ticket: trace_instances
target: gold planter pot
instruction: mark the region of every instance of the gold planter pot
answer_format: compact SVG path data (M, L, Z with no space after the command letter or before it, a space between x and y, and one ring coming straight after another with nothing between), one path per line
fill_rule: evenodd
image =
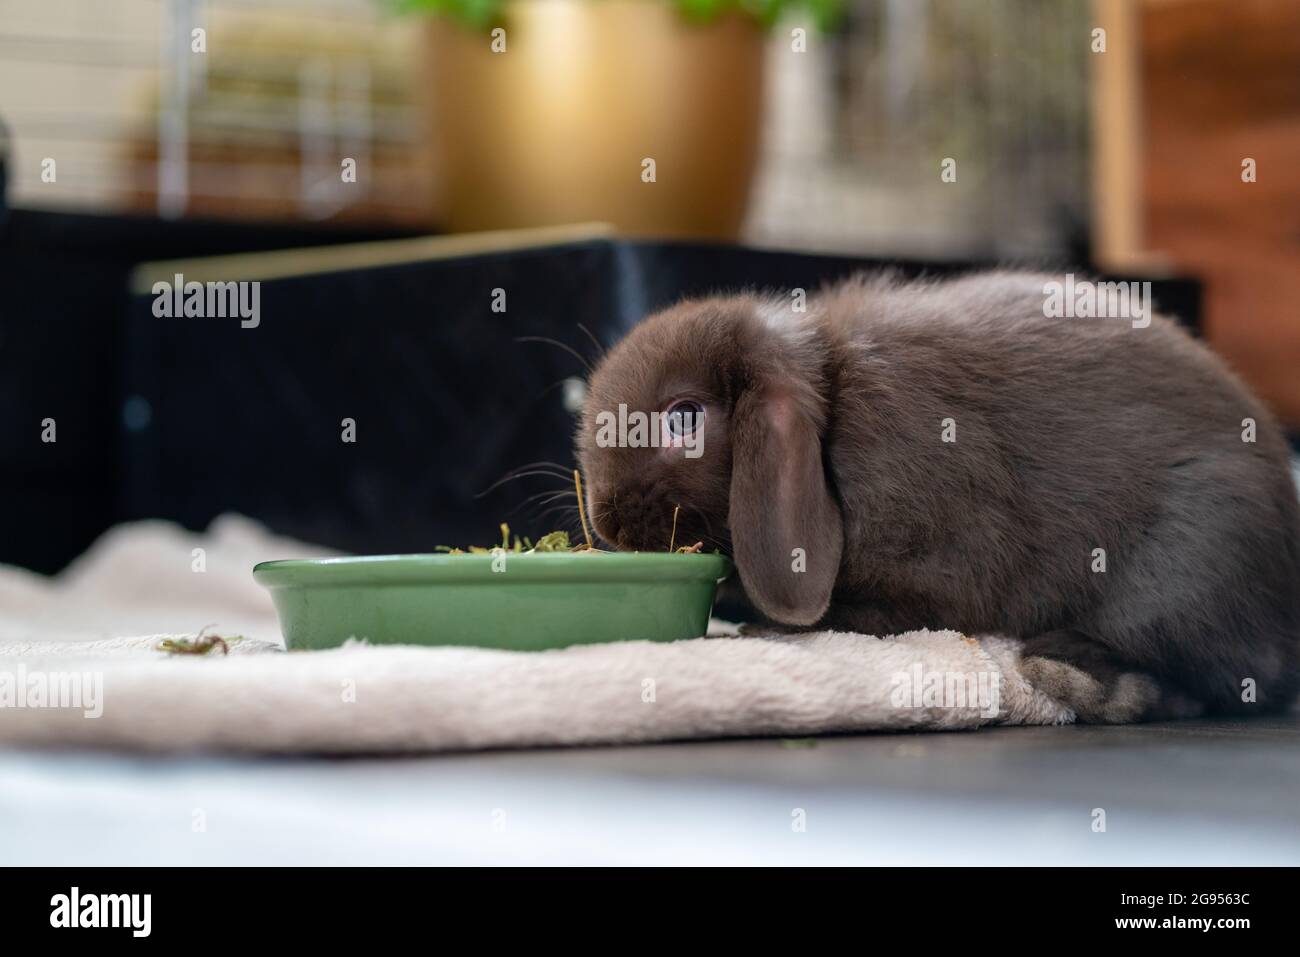
M751 19L734 13L702 25L685 20L669 0L513 0L505 6L505 52L493 52L490 29L473 30L438 16L429 21L430 88L436 216L449 231L464 231L603 221L630 235L734 238L742 225L757 153L762 96L764 33ZM654 182L645 182L646 160L654 160Z

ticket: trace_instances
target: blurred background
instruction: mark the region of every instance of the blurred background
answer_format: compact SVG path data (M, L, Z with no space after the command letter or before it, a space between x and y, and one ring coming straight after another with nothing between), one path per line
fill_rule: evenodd
M62 532L39 526L26 506L0 517L0 560L54 571L113 521L160 515L196 527L235 507L287 533L345 548L393 550L488 530L535 485L472 497L511 468L536 460L566 462L573 390L554 385L583 371L569 356L514 344L521 332L586 349L578 322L609 343L645 311L691 293L744 285L807 285L885 261L926 273L998 262L1078 268L1156 280L1158 303L1208 338L1293 430L1300 416L1300 0L388 0L0 0L0 369L7 500L63 509ZM264 281L265 324L256 332L162 323L148 313L149 278L174 275L178 258L192 277ZM462 475L414 462L410 449L442 429L473 447ZM361 407L370 417L366 450L340 461L336 422ZM210 477L194 463L255 457L262 478ZM279 464L319 477L315 500L268 480ZM493 402L464 402L492 365L515 390ZM57 453L35 445L36 421L56 416L66 437ZM487 312L490 291L501 286L518 302L506 318Z
M3 0L0 88L11 137L11 203L22 206L254 220L359 223L452 231L598 219L644 233L709 236L806 249L958 256L1069 251L1086 241L1090 216L1090 29L1096 18L1089 0L1044 5L1027 0L873 0L769 5L783 15L771 27L719 0L404 0L405 14L377 0ZM603 167L630 160L635 175L644 156L658 159L663 189L592 198ZM550 207L538 196L508 208L483 182L495 174L495 189L564 194ZM339 180L339 156L354 157L361 172L354 190ZM939 181L939 162L959 159L959 191ZM60 157L57 190L41 180L41 157ZM492 52L490 30L498 21L507 29L505 57ZM663 212L665 191L687 193L697 202ZM708 175L729 184L724 198L697 189ZM193 29L204 29L205 54L194 52Z

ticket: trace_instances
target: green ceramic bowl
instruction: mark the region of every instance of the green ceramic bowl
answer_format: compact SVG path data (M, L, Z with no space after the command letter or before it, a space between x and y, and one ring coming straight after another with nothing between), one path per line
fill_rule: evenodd
M717 586L731 571L731 562L720 554L588 553L584 552L374 556L265 562L254 566L253 577L271 592L287 647L297 649L335 648L351 637L384 644L465 645L520 650L542 650L576 644L641 639L661 641L699 637L705 633Z

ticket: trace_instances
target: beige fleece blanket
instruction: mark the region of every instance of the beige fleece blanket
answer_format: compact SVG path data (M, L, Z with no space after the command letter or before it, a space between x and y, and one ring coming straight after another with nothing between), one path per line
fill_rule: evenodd
M884 638L825 632L794 636L740 637L719 622L708 638L670 643L628 642L528 653L449 647L347 645L337 650L285 653L269 598L249 574L257 560L325 554L323 550L273 537L248 519L227 515L201 535L159 521L126 525L110 531L64 573L51 579L0 565L0 745L97 747L155 751L211 750L277 753L417 752L763 735L799 737L829 732L964 729L991 725L1068 723L1074 714L1029 686L1018 670L1016 641L994 636L972 640L951 632L918 632ZM163 638L192 636L209 624L220 635L241 635L228 656L171 656L156 649Z

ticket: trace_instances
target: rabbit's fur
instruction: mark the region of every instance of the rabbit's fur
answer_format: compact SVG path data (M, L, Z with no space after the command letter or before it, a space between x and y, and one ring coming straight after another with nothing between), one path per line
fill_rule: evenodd
M882 635L924 627L1025 637L1027 671L1089 720L1128 720L1160 714L1281 708L1295 699L1300 659L1300 517L1284 439L1270 416L1216 356L1162 316L1142 328L1119 318L1047 318L1045 285L1062 277L990 272L938 283L860 277L828 289L796 312L789 297L743 295L687 301L643 321L603 360L593 377L577 442L596 531L618 549L665 550L677 505L677 541L716 546L735 558L745 593L775 623ZM702 455L690 459L681 448L607 447L596 439L602 410L662 411L684 396L703 404Z

